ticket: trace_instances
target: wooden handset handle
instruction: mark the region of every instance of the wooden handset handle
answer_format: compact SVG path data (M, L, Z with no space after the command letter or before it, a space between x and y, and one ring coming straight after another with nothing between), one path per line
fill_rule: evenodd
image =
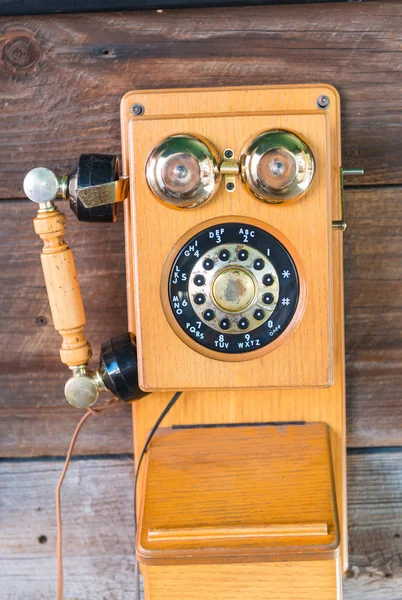
M41 260L54 326L63 338L60 353L61 361L72 370L72 376L66 383L64 391L67 401L78 408L86 408L95 403L101 390L106 388L98 372L91 372L86 368L92 354L91 347L82 332L86 321L73 254L63 238L66 227L66 216L56 208L53 202L57 197L68 198L68 177L59 178L47 168L36 168L27 174L24 181L24 190L28 198L40 205L34 223L35 231L43 241Z
M44 242L41 256L41 260L54 326L63 338L60 353L61 361L71 368L82 366L86 366L92 354L91 347L84 335L83 330L86 322L84 309L72 250L68 246L64 239L64 234L66 227L66 216L54 207L49 210L39 210L38 214L34 221L35 231Z

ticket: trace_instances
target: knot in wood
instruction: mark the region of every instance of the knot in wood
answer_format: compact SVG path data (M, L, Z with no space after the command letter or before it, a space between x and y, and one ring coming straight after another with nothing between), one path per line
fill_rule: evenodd
M20 71L24 71L33 67L38 61L40 57L40 49L39 45L35 40L28 36L23 36L19 35L9 40L5 45L3 49L2 57L5 65L13 70Z

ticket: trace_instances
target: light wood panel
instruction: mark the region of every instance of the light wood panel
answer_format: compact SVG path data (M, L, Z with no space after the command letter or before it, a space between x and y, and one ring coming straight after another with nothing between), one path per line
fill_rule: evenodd
M239 563L339 560L339 530L328 429L324 423L309 424L289 425L190 428L176 429L162 428L156 434L148 452L144 466L138 524L137 553L141 565L171 566L171 574L180 564L230 564L234 572ZM156 568L152 575L160 577ZM337 586L334 578L331 588Z
M131 126L130 108L134 99L144 105L149 116L156 119L162 114L174 116L170 127L187 127L174 120L175 115L207 110L212 111L218 105L223 117L236 106L236 110L246 112L252 110L283 111L279 119L293 119L289 115L292 111L317 112L316 102L320 89L325 89L331 100L332 110L326 113L319 112L320 118L326 114L328 121L325 134L326 150L315 141L313 152L320 148L321 163L327 156L332 158L326 173L326 193L332 190L330 210L321 222L321 228L314 229L314 238L305 236L309 226L292 230L296 249L307 248L308 256L317 255L316 235L323 234L322 243L330 236L333 262L329 260L330 252L321 267L331 269L327 275L333 283L332 294L328 297L330 317L333 302L334 352L334 385L325 389L272 390L187 392L179 401L166 419L166 425L300 421L322 421L330 425L338 507L339 511L344 569L347 565L345 459L345 422L343 312L342 232L330 230L332 219L339 218L339 191L340 144L338 122L338 101L336 92L329 88L312 86L303 88L296 96L285 86L278 91L255 90L251 96L222 91L218 101L213 92L184 92L167 94L172 104L160 101L166 92L128 93L122 103L123 171L134 173L137 159L143 165L149 143L139 144L132 149L133 139L127 135ZM181 359L177 362L177 352L172 351L173 344L177 343L161 320L150 319L146 337L143 332L144 320L141 316L141 297L147 291L145 304L153 306L153 315L158 315L156 291L159 287L160 273L154 270L152 258L159 256L155 249L178 237L177 222L171 217L171 225L166 227L167 214L154 216L147 228L141 221L147 222L146 210L168 210L151 198L154 206L142 205L145 188L137 186L139 174L136 178L130 202L125 204L125 220L128 306L130 331L138 328L140 365L142 352L150 352L145 358L152 367L154 376L168 367L172 374L180 370L187 379L189 372L195 382L203 380L202 386L213 387L210 371L214 371L223 388L223 375L211 360L199 355L186 355L183 345L179 346ZM147 434L169 399L168 394L157 392L133 405L133 421L136 457L138 457ZM237 195L243 200L240 207L227 206L225 212L247 214L246 208L255 215L266 206L252 200L244 190ZM302 338L298 337L297 356L289 363L286 355L282 362L292 368L316 358L304 347ZM201 218L198 210L180 214L180 228L186 229ZM274 207L269 207L272 223L289 235L289 227L284 216L279 216ZM253 370L253 378L261 387L266 378L262 363L264 358L257 361L260 368ZM291 205L297 212L295 216L305 223L300 201ZM216 214L217 210L208 206L202 211L205 219ZM310 285L320 272L310 264ZM308 139L307 123L298 115L304 136ZM146 290L144 290L144 279L138 281L138 267L146 274ZM159 353L164 340L160 340L161 328L166 338L165 354ZM303 322L296 334L282 347L287 349L289 344L302 330ZM201 110L196 102L201 93L205 101ZM156 236L158 223L163 223L163 235ZM231 128L223 129L226 134L234 136L234 122ZM222 148L233 146L224 139L220 141ZM151 357L150 335L156 349ZM249 131L247 135L240 136L242 145L249 136ZM154 247L150 241L156 239L158 243ZM246 365L250 363L236 363L236 367ZM322 290L316 297L323 300ZM312 195L306 194L305 199L309 198L312 203ZM195 124L201 126L202 120L198 119ZM139 306L139 318L134 318ZM233 371L238 381L240 373ZM141 129L142 136L150 135ZM165 375L169 383L172 376ZM227 379L229 369L225 366ZM237 199L230 199L231 205Z
M40 256L54 327L62 337L62 345L60 351L61 361L69 367L86 365L91 357L92 353L91 348L84 336L83 329L86 321L82 298L72 250L68 246L64 238L66 226L66 217L56 209L49 211L39 211L34 220L35 231L43 241L44 245Z
M0 77L2 84L0 153L2 197L23 197L22 180L27 170L38 163L67 170L81 151L120 152L118 100L130 87L267 83L291 82L313 81L319 76L339 87L342 94L343 155L346 166L365 166L365 178L349 178L346 184L400 183L400 137L396 126L401 97L397 34L401 27L402 3L391 1L354 4L257 7L238 9L74 15L1 19L1 46ZM350 229L346 233L346 289L348 372L348 437L350 446L400 444L402 372L401 368L400 291L400 188L350 189L346 197ZM0 226L3 261L1 295L1 403L2 455L63 454L76 419L75 410L65 406L62 392L67 372L58 359L58 335L53 332L38 260L40 245L31 234L32 204L3 202ZM96 227L70 220L67 238L75 250L88 317L87 333L97 357L102 340L126 328L121 225L103 227L101 238ZM130 451L131 435L124 409L117 409L93 426L79 444L82 453ZM20 62L15 62L5 45L22 34ZM39 48L39 60L35 63L35 48ZM44 317L48 325L35 324Z
M118 102L127 89L187 85L224 85L310 82L319 78L337 85L342 95L343 154L345 166L362 166L367 170L364 178L349 178L346 185L401 184L400 137L399 133L402 81L399 66L402 3L398 0L359 3L206 10L74 15L0 19L0 84L1 90L0 137L1 199L23 197L22 180L28 169L39 164L68 171L81 151L120 152ZM402 338L401 321L401 190L398 186L348 190L346 194L349 228L345 235L348 415L348 444L355 446L401 445ZM2 456L63 455L77 420L77 412L65 404L62 392L67 373L58 356L59 338L52 325L38 258L41 244L32 233L32 203L4 201L1 206L0 341L0 435ZM130 557L133 539L127 517L132 517L132 465L128 460L123 469L109 459L103 465L94 459L74 462L76 474L64 491L65 502L80 510L65 516L69 534L66 540L67 595L97 600L107 594L114 600L125 600L134 592ZM350 571L343 584L346 600L400 600L402 580L400 562L402 531L400 457L397 453L349 456ZM60 468L60 462L23 462L0 463L3 485L0 503L5 504L5 463L12 483L6 513L2 509L0 587L5 600L47 600L54 596L55 550L53 490ZM102 228L70 220L67 238L74 249L88 318L87 332L96 356L104 339L126 329L122 222ZM88 424L77 445L78 454L131 452L131 426L128 407L120 406ZM47 533L48 542L40 544L37 537ZM99 501L88 504L100 492Z
M159 294L164 316L176 336L196 353L226 363L241 362L257 359L277 349L289 339L298 328L305 315L306 307L308 303L307 276L303 263L296 249L284 235L277 229L273 228L266 222L243 216L226 216L202 221L178 239L170 250L162 268L160 279ZM218 227L223 224L240 222L246 231L250 231L250 241L252 245L252 236L257 232L252 230L257 227L262 231L267 232L283 245L291 256L297 273L299 290L297 306L290 322L282 334L268 345L256 349L251 352L240 354L223 354L202 346L185 331L180 326L170 305L169 292L169 278L173 263L181 250L188 244L190 239L208 228L213 234L217 231L224 232L226 225ZM320 366L324 374L325 381L332 380L332 327L327 319L318 318L316 323L324 329L324 338L331 342L328 346L329 351L320 345L323 354ZM255 381L249 375L240 379L235 386L234 377L230 383L231 387L255 387ZM211 380L211 387L224 387L221 381ZM189 353L188 360L182 361L188 364L194 363L194 353ZM195 388L194 378L189 378L189 388ZM139 315L137 333L141 328L141 319ZM197 381L200 387L204 385L201 377ZM330 306L325 304L326 308L323 312L325 313L330 310ZM325 289L325 299L329 295ZM182 386L176 385L182 389L187 389ZM300 385L299 380L295 385Z
M131 92L125 96L121 106L124 172L132 177L131 210L131 235L134 241L132 251L127 252L127 265L135 296L137 316L135 326L138 343L140 388L149 391L195 389L244 389L329 386L333 378L332 331L333 327L332 300L331 220L339 218L340 208L339 170L341 165L339 131L339 103L336 91L325 85L318 86L265 88ZM308 298L305 313L294 334L281 345L279 337L276 351L254 360L228 365L222 360L211 360L183 344L167 323L160 301L160 289L163 266L171 250L180 238L210 219L225 221L225 216L252 217L275 228L296 248L306 273ZM177 133L198 134L209 140L222 157L225 148L231 147L239 160L241 147L254 135L276 127L298 132L308 142L316 158L316 173L311 187L301 200L280 206L269 205L256 201L239 182L235 193L228 195L223 185L212 200L196 210L174 211L156 201L146 182L144 168L147 155L160 140ZM136 101L145 107L145 117L131 118L130 107ZM324 111L316 106L317 97L326 92L330 99L330 107Z
M226 565L203 565L179 566L174 568L147 566L144 577L144 600L166 600L173 597L184 597L190 600L236 600L246 597L253 600L340 600L341 596L336 587L336 582L340 580L340 575L335 561L292 562L249 564L237 564L233 567Z

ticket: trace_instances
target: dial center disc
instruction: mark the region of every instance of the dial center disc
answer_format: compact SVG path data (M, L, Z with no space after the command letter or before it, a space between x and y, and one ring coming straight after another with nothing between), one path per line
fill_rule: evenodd
M213 298L219 307L226 311L235 312L239 312L244 310L250 305L254 298L256 293L255 283L251 275L242 269L230 267L218 273L213 283L212 291Z

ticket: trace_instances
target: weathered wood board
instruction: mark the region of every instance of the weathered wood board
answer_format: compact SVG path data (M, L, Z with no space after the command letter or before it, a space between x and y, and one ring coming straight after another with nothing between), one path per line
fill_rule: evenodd
M402 600L401 554L402 492L401 454L402 438L402 143L400 133L402 78L401 62L402 0L376 1L360 3L69 15L0 18L0 201L0 456L10 458L0 463L0 595L3 600L46 600L55 596L55 539L54 488L61 466L61 460L23 457L64 456L79 414L63 400L63 386L68 373L58 358L59 337L52 326L39 260L40 244L31 227L35 208L23 198L22 181L26 171L40 164L56 169L70 169L80 152L120 152L119 100L128 89L230 85L329 82L341 92L344 167L365 167L365 177L348 179L346 197L349 228L345 234L345 291L346 313L348 442L350 448L349 465L350 570L344 582L345 600ZM76 446L76 455L63 492L66 530L66 598L125 600L133 595L132 474L131 408L121 405L87 424ZM86 331L97 358L102 341L126 329L123 222L102 227L78 223L70 214L67 237L75 253L88 320Z
M402 434L402 188L385 188L349 189L346 193L347 215L349 227L345 235L345 307L346 311L348 446L385 446L401 444ZM31 203L23 201L1 203L0 251L4 265L0 275L0 300L4 307L0 315L0 386L0 409L1 455L6 456L64 455L79 412L66 404L63 396L63 386L69 371L59 362L59 336L53 329L39 260L40 242L33 233L32 220L35 210ZM101 343L111 336L124 332L126 328L126 309L122 218L114 225L104 225L100 237L98 225L79 223L70 217L66 238L74 249L87 317L86 333L93 346L95 367ZM78 443L77 452L87 454L132 452L132 441L129 408L122 406L113 410L101 423L89 425L87 432Z
M0 198L22 197L22 179L27 168L40 163L57 168L70 168L79 153L91 151L119 153L120 149L119 102L123 94L132 89L159 87L189 87L327 82L336 86L342 95L343 154L345 166L365 167L364 185L401 183L399 116L402 106L402 72L400 68L400 32L402 28L402 4L397 1L343 4L316 4L194 10L146 11L127 13L60 15L0 18L0 25L0 170L3 175L0 182ZM360 179L353 178L350 183L360 184Z
M133 564L134 542L133 531L132 456L122 456L99 459L93 458L73 460L62 492L64 535L65 599L100 600L129 600L134 594ZM349 502L350 568L344 580L344 600L400 600L402 571L400 556L402 552L402 498L400 492L402 481L401 452L380 452L349 455ZM47 600L54 597L56 576L55 546L56 540L54 490L62 465L61 460L26 459L22 460L1 461L0 468L2 526L0 530L0 587L2 600Z

